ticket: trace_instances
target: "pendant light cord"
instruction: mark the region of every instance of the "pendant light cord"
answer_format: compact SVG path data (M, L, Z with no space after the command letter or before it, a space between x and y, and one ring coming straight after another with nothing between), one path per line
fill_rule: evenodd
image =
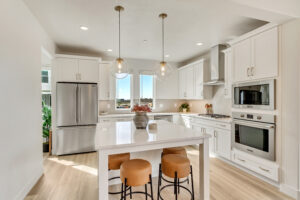
M164 41L164 17L162 17L162 60L164 63L164 50L165 46Z
M118 11L119 15L119 58L121 58L121 52L120 54L121 50L120 51L121 48L121 36L120 38L121 32L121 23L120 10Z

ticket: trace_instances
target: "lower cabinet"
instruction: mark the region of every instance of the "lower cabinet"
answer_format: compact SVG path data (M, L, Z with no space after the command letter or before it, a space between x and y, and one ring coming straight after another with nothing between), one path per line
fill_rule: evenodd
M279 175L278 177L279 166L277 163L260 158L257 157L241 151L234 149L232 152L232 161L237 164L242 166L250 170L268 178L275 181L278 181Z
M231 132L230 130L214 129L215 145L215 152L216 154L225 158L229 160L230 160L231 156Z
M212 156L218 155L229 160L231 159L231 133L230 126L224 123L224 124L217 123L213 122L210 122L208 126L207 124L209 123L203 123L203 121L201 120L194 120L194 121L191 126L193 130L197 130L203 133L209 134L211 136L209 140L209 144L210 154ZM230 129L222 129L217 127L221 125L224 125L225 128L229 128Z

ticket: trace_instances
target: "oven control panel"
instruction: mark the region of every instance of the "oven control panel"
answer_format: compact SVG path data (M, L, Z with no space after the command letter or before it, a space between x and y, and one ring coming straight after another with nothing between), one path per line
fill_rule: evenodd
M234 112L233 111L232 115L234 119L240 119L252 121L255 121L269 123L275 123L275 115L267 114L250 113Z

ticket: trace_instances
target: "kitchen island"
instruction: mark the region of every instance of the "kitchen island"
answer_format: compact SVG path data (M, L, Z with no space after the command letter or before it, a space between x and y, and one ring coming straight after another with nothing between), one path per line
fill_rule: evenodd
M117 122L99 123L97 126L97 132L98 138L96 139L98 152L98 171L99 200L108 200L108 156L114 154L130 152L130 153L154 150L165 148L199 144L199 172L200 178L199 185L195 185L195 187L199 187L200 195L194 199L209 200L209 135L175 124L165 121L152 121L149 123L157 123L157 129L153 130L147 129L146 130L136 129L134 123L131 121L125 121L123 122Z

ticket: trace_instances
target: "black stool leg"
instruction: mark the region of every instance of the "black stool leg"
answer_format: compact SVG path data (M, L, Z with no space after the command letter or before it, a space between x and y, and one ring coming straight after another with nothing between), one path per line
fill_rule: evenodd
M192 190L192 200L194 200L195 199L194 190L193 175L192 166L190 166L191 182Z
M130 199L132 199L132 187L130 185Z
M152 200L154 200L153 196L153 192L152 181L152 175L151 174L149 175L150 183L151 197Z
M146 200L148 199L147 190L147 184L145 184L145 194Z
M124 199L126 200L126 196L127 186L127 179L125 178L124 191Z
M123 200L123 182L121 185L121 200Z
M159 172L158 183L158 187L157 200L160 200L160 192L161 178L161 172L162 174L161 169L161 163L159 166Z
M174 185L175 199L177 200L178 199L177 192L177 186L178 188L177 184L177 180L178 180L177 176L177 172L175 172Z
M180 181L179 177L177 182L178 186L178 194L180 194Z

